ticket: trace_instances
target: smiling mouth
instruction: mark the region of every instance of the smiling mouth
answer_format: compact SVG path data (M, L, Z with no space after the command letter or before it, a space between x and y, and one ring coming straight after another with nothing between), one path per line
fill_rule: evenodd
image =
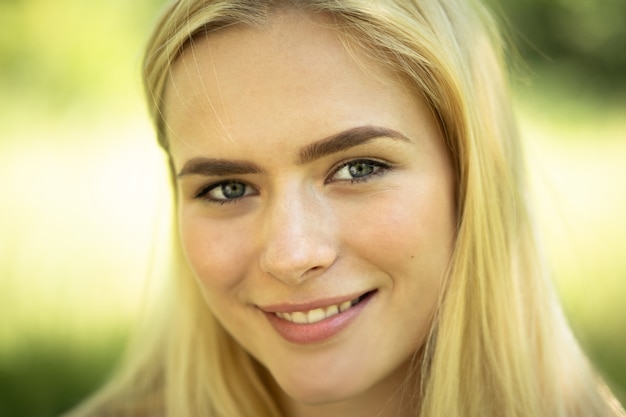
M281 319L298 324L311 324L319 322L346 311L358 304L373 293L373 290L352 300L346 301L342 303L332 305L322 308L318 308L306 311L284 312L278 312L272 313Z

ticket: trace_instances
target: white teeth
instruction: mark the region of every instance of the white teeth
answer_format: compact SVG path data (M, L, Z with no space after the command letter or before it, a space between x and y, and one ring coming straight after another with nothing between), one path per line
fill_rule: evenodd
M295 312L291 313L291 321L292 321L299 324L304 324L308 322L307 319L307 314L303 312Z
M280 318L285 320L292 321L291 314L292 313L284 313L276 312L275 314Z
M359 302L361 298L358 298L353 300L347 301L337 305L332 305L325 308L319 308L304 312L298 312L286 313L276 312L275 315L280 318L285 320L299 324L309 324L316 323L338 314L344 312Z
M337 306L336 305L332 305L332 306L327 307L325 312L327 318L335 315L339 313L339 310Z
M308 323L313 323L318 322L326 318L326 314L324 309L320 308L312 310L309 311L307 316L308 320Z
M343 303L339 306L339 311L342 312L346 311L347 310L352 306L352 302L351 301L347 301Z

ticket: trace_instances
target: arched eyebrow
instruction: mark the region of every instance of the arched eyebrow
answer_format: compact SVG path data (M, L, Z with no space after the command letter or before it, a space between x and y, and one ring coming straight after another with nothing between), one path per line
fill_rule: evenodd
M389 128L374 126L358 126L344 131L308 145L303 148L299 154L298 164L305 164L329 155L343 151L359 145L364 144L374 139L384 137L410 142L406 136L395 130Z
M384 137L407 142L411 142L408 138L399 132L389 128L374 126L360 126L346 130L305 146L299 153L297 163L303 165L332 154L340 152L366 143L374 139ZM219 176L254 174L264 172L259 166L249 161L218 159L202 157L198 157L187 161L176 177L180 177L188 175Z

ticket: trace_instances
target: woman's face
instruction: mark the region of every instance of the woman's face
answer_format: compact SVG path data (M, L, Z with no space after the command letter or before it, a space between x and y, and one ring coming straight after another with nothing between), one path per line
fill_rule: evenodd
M404 378L408 360L425 340L449 260L455 232L454 182L451 163L438 126L427 104L394 75L355 48L347 48L322 18L292 13L277 15L262 29L232 27L200 39L175 63L165 98L165 116L178 185L180 234L186 256L209 308L238 342L269 370L283 390L296 400L310 404L344 400L361 394L372 395L383 385Z

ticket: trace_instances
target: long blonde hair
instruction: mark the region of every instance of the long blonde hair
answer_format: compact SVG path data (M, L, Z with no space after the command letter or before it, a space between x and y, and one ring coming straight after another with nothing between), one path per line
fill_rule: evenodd
M304 12L330 14L347 47L357 47L411 81L417 91L425 97L438 118L456 169L458 217L457 238L445 291L437 309L430 336L418 360L419 377L405 389L414 400L414 415L423 417L500 416L623 416L621 407L593 371L572 336L541 264L527 208L522 157L503 71L502 41L489 14L478 2L462 0L178 0L165 10L150 40L145 57L144 78L149 107L162 148L169 149L162 110L164 90L173 63L194 38L234 25L261 25L280 8L295 8ZM115 380L72 415L272 417L282 416L275 399L271 376L229 336L205 305L181 255L179 242L174 237L172 275L176 285L175 298L165 306L151 337L143 338Z

